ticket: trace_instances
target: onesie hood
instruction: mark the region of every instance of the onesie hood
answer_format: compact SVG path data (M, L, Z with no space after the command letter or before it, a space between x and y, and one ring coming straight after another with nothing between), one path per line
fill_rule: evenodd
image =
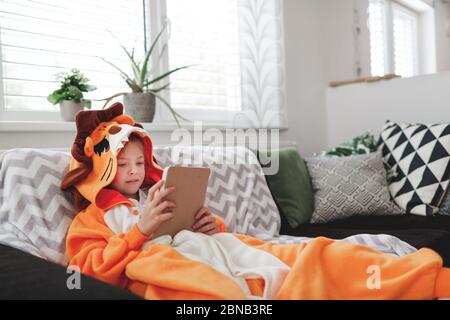
M117 171L117 155L126 144L131 133L135 134L144 142L145 174L143 188L149 187L161 179L163 171L153 158L153 143L149 134L143 129L141 124L137 123L129 116L123 114L123 107L121 103L116 103L106 110L82 111L78 112L76 118L77 135L71 150L72 157L68 171L61 184L62 190L71 190L76 192L76 199L79 208L83 198L103 210L107 210L118 203L132 204L127 198L115 190L106 188L113 180Z

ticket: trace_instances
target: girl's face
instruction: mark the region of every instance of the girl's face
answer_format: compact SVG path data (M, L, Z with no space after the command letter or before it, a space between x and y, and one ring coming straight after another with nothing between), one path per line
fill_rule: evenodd
M118 166L116 175L111 185L114 189L127 196L134 196L136 194L143 183L145 176L145 168L144 147L142 142L132 140L127 143L123 149L119 152L117 160Z

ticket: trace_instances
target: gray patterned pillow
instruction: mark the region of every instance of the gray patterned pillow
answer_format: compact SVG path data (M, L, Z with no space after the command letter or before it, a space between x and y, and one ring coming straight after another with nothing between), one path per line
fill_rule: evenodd
M396 215L405 213L391 201L386 180L385 171L380 153L375 152L368 154L337 158L323 157L314 157L306 159L309 172L312 180L313 188L315 192L315 209L311 219L311 223L322 223L344 218L355 215Z
M224 220L229 232L235 232L245 234L262 239L271 238L279 232L281 222L279 213L264 176L264 172L255 154L247 148L241 147L224 148L220 147L180 146L174 147L155 147L154 155L158 163L163 167L170 165L199 166L208 166L211 170L206 196L205 206Z
M0 242L33 254L40 257L64 265L68 262L65 252L65 238L67 230L76 212L72 204L73 200L69 193L61 191L60 186L61 180L68 168L70 156L67 152L23 148L25 149L14 149L7 151L3 154L0 169Z

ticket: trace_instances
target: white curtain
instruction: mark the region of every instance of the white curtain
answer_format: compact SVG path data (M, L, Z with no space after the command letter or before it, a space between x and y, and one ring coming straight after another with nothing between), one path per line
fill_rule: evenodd
M278 128L287 127L285 78L285 60L283 14L283 0L239 0L238 5L240 46L241 79L242 91L241 89L242 110L235 115L233 121L234 125L243 125L255 128Z

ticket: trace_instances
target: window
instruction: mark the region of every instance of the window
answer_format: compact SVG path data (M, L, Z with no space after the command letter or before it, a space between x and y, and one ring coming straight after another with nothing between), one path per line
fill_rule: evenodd
M3 108L14 118L6 120L35 119L58 119L57 107L47 102L46 96L58 87L57 74L75 68L79 69L99 88L87 96L96 99L104 98L124 89L126 85L117 72L98 57L104 57L127 70L129 64L120 49L119 41L130 47L134 45L143 53L145 27L142 1L130 0L99 0L95 1L45 0L34 1L24 0L0 0L0 23L1 81L3 85ZM102 106L103 102L94 102L94 107Z
M368 24L370 32L370 44L371 74L374 76L382 76L389 73L395 73L404 77L410 77L420 74L419 57L420 48L419 29L420 20L423 10L418 11L408 8L407 4L410 3L414 4L414 0L409 1L405 0L397 2L390 0L370 0L368 12L369 16L368 20Z
M397 5L393 5L393 29L394 51L394 57L395 73L406 77L410 77L418 74L418 14L404 7Z
M103 57L131 74L129 62L118 42L129 48L135 48L136 56L141 56L150 39L154 39L165 22L169 22L168 31L152 56L154 75L160 75L172 69L188 65L191 67L170 75L170 91L166 90L159 93L180 113L191 120L199 120L254 127L275 128L286 127L283 9L283 0L256 1L252 0L94 0L0 0L0 121L12 120L60 121L58 106L52 106L45 98L60 85L56 75L74 68L79 69L98 89L85 95L88 99L106 98L116 93L130 90L115 69L99 58ZM173 116L157 98L155 122L173 122ZM93 109L100 109L104 101L93 101Z
M383 1L375 1L371 0L369 4L369 21L368 19L370 34L370 52L371 72L373 76L379 75L381 76L385 74L387 69L387 65L386 38L386 14L385 5Z
M166 97L177 111L191 120L204 120L216 122L231 122L233 116L242 109L241 88L241 73L240 66L241 62L239 24L238 0L193 0L189 1L181 0L166 0L160 2L161 6L150 7L150 11L160 10L160 16L165 18L169 23L169 31L168 47L164 55L165 69L170 70L182 66L190 67L174 74L170 77L170 96L166 93ZM169 111L165 108L160 108L160 118L164 121L171 121L172 117Z
M241 106L240 99L240 83L239 50L238 42L239 38L237 6L237 0L167 0L167 15L170 20L171 32L169 43L169 69L184 65L191 65L190 68L176 74L171 79L171 102L175 108L197 108L205 110L239 110ZM203 12L208 12L207 16Z

